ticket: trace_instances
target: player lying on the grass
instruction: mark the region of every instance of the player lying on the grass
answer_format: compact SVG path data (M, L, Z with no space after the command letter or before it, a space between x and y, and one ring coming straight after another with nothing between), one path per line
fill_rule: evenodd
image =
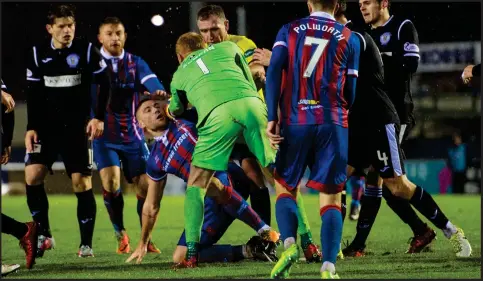
M263 129L267 122L266 107L258 94L248 66L239 48L234 42L226 41L207 47L200 35L192 32L188 32L179 37L176 44L176 53L180 65L174 75L170 86L172 95L169 111L173 116L179 116L185 111L188 103L196 108L199 117L197 125L199 138L195 146L186 193L185 216L185 227L188 250L186 258L178 267L192 268L197 266L198 249L200 238L200 231L203 219L204 203L203 199L214 172L226 171L232 150L237 139L242 136L245 140L250 151L255 155L261 166L265 168L275 160L275 150L270 147L269 141ZM214 196L221 196L227 192L224 188L213 188Z
M179 118L171 119L166 111L167 102L153 97L141 101L136 112L137 121L147 137L154 138L155 142L147 163L148 187L146 200L143 209L143 225L141 239L137 248L128 260L128 262L136 258L140 263L146 252L146 247L159 211L161 201L168 174L172 174L182 179L186 182L190 173L193 152L198 139L196 126L197 118L197 113L194 109L188 110ZM216 192L218 196L213 199L205 198L204 221L199 255L196 260L203 261L214 261L213 257L217 257L216 261L232 261L240 257L240 251L245 247L211 247L221 236L235 217L244 222L257 232L262 239L252 241L249 245L247 255L263 256L264 251L272 260L275 256L275 246L273 242L278 241L278 234L266 224L260 218L240 195L233 188L233 182L230 178L231 174L237 179L243 171L234 163L227 172L217 172L212 179L212 189L208 191L207 197L213 189L224 189L224 193ZM187 248L178 248L175 252L174 258L177 263L185 259L179 254L187 252ZM186 245L185 240L183 236L179 241L180 246ZM243 186L240 190L247 190Z
M241 50L244 58L247 62L261 99L264 100L263 87L265 83L265 70L263 66L252 59L254 51L257 47L253 41L244 36L228 34L229 28L229 22L225 15L223 8L217 5L207 5L199 10L197 14L197 25L205 43L209 45L227 41L234 42ZM254 155L249 150L243 138L237 140L230 157L234 160L238 160L241 166L247 175L256 185L252 185L250 192L250 197L251 205L264 221L270 224L271 218L271 207L269 191L264 182L264 175Z
M127 35L123 23L117 17L108 17L100 24L98 38L102 46L100 51L107 64L108 72L112 80L111 87L111 94L106 110L104 132L100 138L93 141L93 148L94 160L99 171L103 190L103 198L118 241L117 253L121 254L130 252L129 238L124 226L123 216L124 202L121 186L121 162L123 168L123 172L127 182L135 185L139 191L139 185L146 185L145 166L149 151L142 132L135 120L134 111L145 89L154 94L165 94L164 87L143 59L124 50ZM140 222L142 225L142 208L145 196L137 191L137 210ZM148 252L160 253L159 249L150 241L148 245Z
M445 237L450 240L457 257L467 257L471 255L472 249L461 228L454 226L441 210L430 194L421 187L414 184L407 177L404 170L404 153L400 147L403 143L414 124L414 112L409 84L413 73L417 70L419 58L419 42L417 32L411 21L389 15L389 0L360 0L360 9L366 23L372 26L367 32L372 38L382 56L378 60L379 68L384 67L384 86L379 82L357 91L358 95L377 85L380 92L386 90L393 107L390 111L388 105L378 110L363 113L352 119L363 120L372 113L385 114L372 116L374 121L361 123L352 127L350 133L358 136L350 138L349 149L355 153L349 152L349 160L354 168L367 168L371 163L379 177L378 184L374 185L377 179L377 175L371 175L372 188L368 185L363 201L357 228L356 236L350 245L343 250L345 256L359 256L364 255L365 242L379 210L383 193L382 182L390 192L383 197L403 221L410 225L415 235L410 244L409 253L421 251L426 246L435 238L436 233L419 219L411 206L415 208L436 226L443 231ZM367 125L371 124L371 128L374 138L368 142L367 133ZM399 121L391 119L387 112L396 110ZM375 106L370 102L357 108L367 110ZM386 36L397 32L398 36ZM414 231L418 225L421 231ZM357 101L365 102L364 98ZM376 64L361 62L365 64ZM356 139L355 143L350 141Z

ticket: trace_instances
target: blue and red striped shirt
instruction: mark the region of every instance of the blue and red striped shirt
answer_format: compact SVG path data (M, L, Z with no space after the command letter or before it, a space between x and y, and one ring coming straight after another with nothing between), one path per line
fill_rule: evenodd
M191 121L190 118L180 118L170 122L163 136L157 137L156 136L154 144L147 162L146 174L153 180L158 181L166 177L166 174L172 174L187 182L189 175L192 156L197 139L196 121Z
M152 93L158 90L165 90L163 86L144 60L140 57L124 51L119 57L113 57L101 47L101 53L107 63L111 80L111 93L106 112L104 133L100 140L111 143L122 144L127 144L141 140L144 136L142 130L138 125L135 115L135 110L139 102L141 96L146 90Z
M358 73L360 48L358 40L349 29L340 24L329 14L322 12L314 12L308 17L297 20L283 26L279 31L273 47L273 52L267 76L267 83L266 96L268 111L268 121L278 120L277 111L279 104L281 113L281 123L289 125L329 124L336 124L344 127L348 127L348 111L354 98L344 96L344 86L348 75L357 77Z

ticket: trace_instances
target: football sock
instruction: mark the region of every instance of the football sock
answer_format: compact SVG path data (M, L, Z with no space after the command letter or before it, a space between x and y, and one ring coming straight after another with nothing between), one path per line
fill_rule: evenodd
M322 251L322 263L329 262L335 264L338 253L340 249L341 240L342 236L342 216L340 207L336 205L328 205L320 208L320 214L322 222L320 235L321 239Z
M119 233L123 230L125 230L123 223L123 212L124 204L123 195L119 187L115 192L109 192L103 189L103 193L104 203L108 212L111 222L116 232Z
M412 197L409 201L415 208L436 226L440 229L445 230L449 221L437 204L433 199L432 196L419 186L417 186L415 191Z
M221 245L214 245L207 248L200 249L199 254L199 262L205 263L220 262L235 262L244 259L243 250L243 246Z
M27 224L19 222L12 218L2 213L1 216L1 223L2 233L10 234L20 240L24 237L28 230Z
M250 192L250 197L251 205L252 207L261 218L264 222L270 225L271 221L271 207L270 196L269 191L267 187L262 187L258 188L252 188Z
M364 177L356 176L352 176L350 179L351 183L352 191L351 190L352 198L351 205L359 205L360 203L361 198L364 192Z
M204 215L204 199L206 192L203 188L194 186L188 186L186 190L186 196L184 204L184 211L185 229L187 245L188 250L186 254L186 259L190 259L192 257L197 257L200 238L202 226Z
M256 231L260 231L266 224L245 200L230 186L225 186L225 190L228 195L228 199L223 206L224 210L233 217L238 219L242 221Z
M44 188L44 184L32 186L30 185L26 185L26 189L27 201L28 206L34 221L39 225L39 235L43 235L47 237L52 237L50 230L49 220L48 215L49 208L49 204L46 193Z
M88 246L92 248L92 241L94 230L96 215L96 203L94 195L92 189L82 192L75 193L78 200L77 211L77 215L81 236L81 242L80 246Z
M144 202L145 202L145 198L138 194L136 195L137 199L137 212L139 219L139 221L142 229L142 213Z
M398 197L392 194L388 188L384 186L383 189L382 194L387 204L399 217L403 222L409 225L412 230L414 235L422 234L427 230L427 226L418 216L412 207L410 203L406 199Z
M361 208L359 218L357 224L356 230L357 232L355 237L350 246L361 249L365 248L365 243L372 227L374 223L379 210L380 209L382 193L382 189L377 187L368 185L366 186L364 195L361 201Z
M298 190L296 201L298 212L297 211L298 217L298 225L297 232L300 236L302 249L306 249L310 244L314 244L314 242L312 238L312 234L310 228L309 222L307 216L306 217L305 207L302 195Z
M282 241L285 243L287 239L293 240L294 243L297 237L298 219L298 212L296 200L294 197L288 194L280 194L277 198L275 206L276 218Z

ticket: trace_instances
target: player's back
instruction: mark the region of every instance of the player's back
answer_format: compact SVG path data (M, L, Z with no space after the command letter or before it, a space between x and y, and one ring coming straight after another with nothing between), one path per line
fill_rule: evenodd
M247 64L240 50L236 44L229 41L225 41L208 47L204 49L194 52L183 61L174 75L171 85L171 91L182 91L186 92L188 101L197 109L199 116L199 121L203 120L203 115L207 114L215 107L226 102L247 97L258 97L254 82Z
M347 111L351 105L352 101L343 96L343 91L346 75L357 75L357 63L354 59L354 47L356 42L350 30L337 22L327 13L317 12L308 17L297 20L285 25L286 31L285 43L288 50L288 65L285 77L281 108L283 120L288 124L319 124L330 123L347 127Z
M362 127L369 125L382 125L392 123L399 123L399 119L395 107L385 91L384 76L384 67L381 55L376 44L370 35L363 30L353 26L351 29L359 38L361 47L359 67L359 74L357 82L356 97L353 105L351 108L349 116L349 122L351 129L353 126Z
M148 161L148 166L147 170L149 176L154 177L154 174L172 174L180 178L186 182L188 178L190 169L192 155L197 139L196 124L190 120L180 118L170 123L164 135L155 138L155 142L151 151Z

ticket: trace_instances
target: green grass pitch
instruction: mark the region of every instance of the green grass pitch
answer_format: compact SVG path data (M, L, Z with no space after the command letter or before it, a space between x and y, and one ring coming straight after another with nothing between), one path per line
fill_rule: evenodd
M36 266L31 270L25 270L23 251L19 248L17 240L11 236L2 234L2 261L6 263L20 263L22 267L19 272L9 275L8 278L33 278L37 279L62 278L119 278L123 279L160 278L268 278L273 265L267 262L244 261L236 263L202 264L197 269L177 271L171 270L171 256L183 227L183 196L166 196L163 200L160 213L153 235L153 240L162 251L160 255L149 254L141 265L125 264L128 255L119 255L114 252L117 246L112 227L101 197L96 198L98 207L94 241L95 258L82 259L76 256L80 239L76 214L77 201L74 195L58 196L49 196L51 229L56 241L56 249L46 252L43 258L37 260ZM383 202L368 242L368 249L372 254L362 258L348 258L337 262L338 273L343 278L373 279L468 278L481 278L481 196L469 196L439 195L434 197L453 223L463 228L473 248L473 257L465 259L457 259L448 240L437 229L437 239L433 244L431 252L414 255L404 254L411 232ZM133 195L125 196L125 225L130 236L132 251L139 241L140 229L136 209L136 200ZM2 202L2 212L19 220L24 221L31 220L25 197L3 197ZM237 221L232 226L219 243L224 244L244 244L254 233L251 229ZM305 202L315 241L320 245L320 221L317 196L305 195ZM308 264L300 262L293 267L291 278L319 278L320 264ZM343 241L350 240L355 232L355 223L347 219L344 226ZM276 228L275 214L272 206L272 222ZM282 251L281 246L278 251L279 256ZM272 197L273 206L276 198Z

